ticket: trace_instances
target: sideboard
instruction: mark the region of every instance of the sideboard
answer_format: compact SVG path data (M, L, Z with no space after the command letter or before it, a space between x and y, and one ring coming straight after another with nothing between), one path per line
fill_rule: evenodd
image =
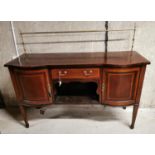
M54 104L57 92L54 86L55 83L59 83L60 87L62 83L74 81L89 82L93 82L97 83L97 89L96 91L99 96L98 104L107 105L115 107L120 106L124 107L129 106L133 106L133 111L132 120L130 128L133 130L139 106L145 71L146 65L151 63L149 61L135 51L123 51L119 52L115 52L110 52L105 56L104 52L73 53L38 53L34 54L30 53L24 54L9 62L5 64L5 67L8 67L18 102L19 107L27 128L29 127L26 111L26 106L33 107L39 107L46 106L50 104Z

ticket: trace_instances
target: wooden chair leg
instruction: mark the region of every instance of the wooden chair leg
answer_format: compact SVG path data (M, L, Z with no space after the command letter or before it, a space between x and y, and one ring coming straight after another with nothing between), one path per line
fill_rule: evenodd
M26 108L23 106L21 105L19 106L20 110L21 113L25 123L25 127L28 128L29 128L29 124L27 118Z
M133 108L132 121L130 128L133 129L134 129L135 122L138 110L139 106L139 104L135 104Z

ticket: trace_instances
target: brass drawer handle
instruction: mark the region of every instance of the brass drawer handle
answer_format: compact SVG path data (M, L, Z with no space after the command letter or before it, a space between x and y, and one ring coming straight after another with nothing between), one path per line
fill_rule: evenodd
M66 71L59 71L59 76L63 76L67 75L68 72Z
M83 72L85 76L89 76L92 75L93 71L91 70L84 70Z

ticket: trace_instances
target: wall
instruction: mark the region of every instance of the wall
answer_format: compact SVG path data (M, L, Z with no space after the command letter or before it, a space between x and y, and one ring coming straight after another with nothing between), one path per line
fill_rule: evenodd
M26 35L20 35L21 32L54 31L91 30L99 30L104 29L105 22L58 22L14 22L19 50L21 55L24 52L32 53L37 53L42 52L40 53L59 52L91 52L95 51L104 52L104 43L100 42L80 43L73 43L51 44L27 44L25 43L40 42L44 42L69 40L73 40L104 39L104 33L98 33L70 34L64 34L54 35L48 34ZM154 62L155 54L153 53L155 50L154 41L155 43L155 22L136 22L137 27L135 39L134 49L147 58L151 61L151 65L147 68L142 95L141 102L142 102L141 107L155 107L155 85L153 85L153 82L155 75L153 68L155 68L155 60ZM4 97L5 102L8 104L15 104L16 102L14 91L11 82L9 74L7 68L3 67L4 63L12 59L13 56L16 56L15 48L13 42L13 38L12 36L10 22L0 22L0 74L1 72L0 81L0 89ZM109 41L108 46L108 50L111 51L130 50L131 48L133 32L132 31L128 32L109 32L109 39L126 39L121 41ZM133 28L134 22L109 22L109 29L124 29ZM25 44L21 44L23 41Z

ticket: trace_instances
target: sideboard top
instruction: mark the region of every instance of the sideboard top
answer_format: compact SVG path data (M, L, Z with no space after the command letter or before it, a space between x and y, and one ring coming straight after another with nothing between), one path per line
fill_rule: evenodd
M31 68L37 67L41 67L48 66L52 67L65 66L80 66L84 65L91 66L112 66L117 67L122 66L130 66L137 65L150 64L150 62L145 58L138 53L136 52L126 51L122 51L120 52L108 52L107 57L105 57L105 53L103 52L99 52L79 53L34 53L36 54L32 53L23 54L19 57L5 64L6 67L19 67L26 68L33 67Z

